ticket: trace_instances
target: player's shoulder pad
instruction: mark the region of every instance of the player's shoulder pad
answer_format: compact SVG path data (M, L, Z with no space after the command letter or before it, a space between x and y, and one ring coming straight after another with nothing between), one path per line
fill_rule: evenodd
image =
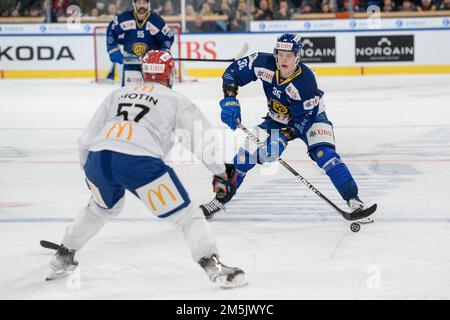
M300 67L302 70L302 75L303 75L305 79L313 79L315 83L315 75L314 73L309 67L302 63L299 63Z
M152 35L156 35L159 31L166 36L170 37L174 35L170 28L165 22L163 18L157 13L152 11L147 23L146 29L149 30Z
M306 91L310 91L314 92L317 91L317 84L315 75L313 71L301 62L299 65L301 69L301 73L291 81L291 84L297 88L298 89L300 89L305 92Z
M119 22L122 22L128 20L134 20L134 16L133 11L126 11L121 13L116 17Z
M260 67L263 66L269 67L270 66L275 65L275 61L273 57L274 56L266 53L256 52L249 55L236 60L233 64L237 64L240 66L240 70L244 68L244 67L248 67L248 69L251 69L256 66ZM272 64L271 61L272 63L271 59L272 57L273 62Z
M165 24L165 22L163 18L157 13L152 11L148 20L150 22L154 25L159 28L162 28Z
M136 27L136 21L133 14L133 11L125 11L117 16L114 21L113 27L115 27L115 25L120 25L121 29L125 31L128 30L135 29Z
M274 57L273 54L269 53L262 52L258 52L254 62L254 65L260 67L265 67L274 71L276 70L276 62Z
M275 75L276 68L276 64L275 59L272 54L266 53L258 53L258 57L254 60L253 64L253 68L255 76L263 81L267 82L272 83L273 78Z
M288 96L293 100L300 101L308 100L312 97L314 97L317 91L317 86L314 73L306 66L300 62L299 66L301 69L301 73L290 81L289 85L287 85L285 91Z
M301 100L304 109L308 111L313 109L319 105L321 96L324 94L318 89L315 75L312 70L302 63L300 63L301 70L301 74L297 77L290 83L294 86L292 88L297 89L300 97L300 99L294 99L297 100ZM291 91L295 93L295 90ZM287 90L285 91L289 94Z
M154 20L152 21L160 21L164 23L164 19L161 16L161 15L156 12L152 11L151 12L149 19L150 21Z

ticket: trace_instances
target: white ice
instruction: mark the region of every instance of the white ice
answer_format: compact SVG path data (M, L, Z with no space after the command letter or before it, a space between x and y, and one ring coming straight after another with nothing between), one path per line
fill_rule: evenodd
M361 198L369 204L379 203L374 224L363 226L359 233L352 233L347 222L283 168L274 164L257 169L249 175L225 214L220 214L210 223L219 244L223 263L245 269L249 285L239 289L223 290L212 285L201 268L193 262L181 235L169 224L153 217L137 199L128 193L126 207L118 218L110 223L77 254L81 272L68 280L44 281L53 252L39 246L39 240L60 241L66 227L89 197L77 159L77 138L100 102L115 86L98 85L82 80L0 81L0 299L418 299L450 299L450 75L405 76L325 77L319 79L319 86L326 92L327 114L334 124L338 150L359 184ZM222 92L217 79L176 85L175 89L181 91L197 103L216 127L221 127L228 137L243 135L229 131L221 124L218 103ZM343 208L345 204L322 171L308 158L303 142L290 143L284 158L320 190ZM172 162L173 166L196 204L212 199L210 175L201 164ZM266 103L259 82L240 89L243 122L249 126L257 125L266 111Z

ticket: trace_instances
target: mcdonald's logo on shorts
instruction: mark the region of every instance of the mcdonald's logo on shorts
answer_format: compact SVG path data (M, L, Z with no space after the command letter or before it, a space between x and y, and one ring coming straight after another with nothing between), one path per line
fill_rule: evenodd
M170 176L168 172L164 174L164 175L148 184L139 188L136 191L139 197L155 216L161 216L169 213L184 204L185 201L179 192L177 187Z
M120 122L115 122L111 128L109 130L106 135L106 139L109 139L114 130L117 128L117 132L115 136L115 138L121 138L125 130L125 128L128 128L127 133L126 140L128 140L128 141L132 138L133 132L133 128L131 122L124 122L123 124Z
M166 198L167 198L169 202L171 198L173 202L177 200L170 188L168 188L166 184L159 184L156 190L150 188L147 192L147 197L152 211L156 212L156 208L154 203L154 199L153 195L156 196L156 199L159 200L159 204L163 206L167 206ZM163 191L165 191L164 195L163 196Z

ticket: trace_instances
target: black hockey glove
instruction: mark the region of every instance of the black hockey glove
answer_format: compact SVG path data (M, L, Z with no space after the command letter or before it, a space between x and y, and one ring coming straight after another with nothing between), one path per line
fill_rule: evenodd
M227 203L233 197L237 190L236 181L237 179L235 166L232 164L225 164L226 168L226 172L228 179L225 179L219 176L215 175L213 178L213 190L216 194L216 199L220 201L223 204Z
M290 127L285 127L287 128L283 128L280 130L280 134L286 137L288 141L295 139L296 137L294 130Z

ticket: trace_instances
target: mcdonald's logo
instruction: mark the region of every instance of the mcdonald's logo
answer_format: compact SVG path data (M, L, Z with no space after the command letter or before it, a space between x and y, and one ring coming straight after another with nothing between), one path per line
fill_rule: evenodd
M157 211L154 203L153 200L152 194L156 195L156 196L160 203L164 206L166 205L166 200L162 192L163 188L173 201L176 201L177 199L173 193L170 189L166 184L159 184L157 188L157 190L151 189L148 190L147 193L148 200L151 207L152 211Z
M132 126L133 125L129 122L125 122L123 125L119 122L115 122L113 126L111 127L106 136L107 139L110 138L111 133L113 132L117 125L118 129L117 133L115 137L116 138L120 138L122 135L126 127L128 127L128 134L126 139L129 140L132 138L133 131Z
M154 90L154 86L153 85L149 85L145 84L143 85L139 85L135 87L134 86L134 91L139 91L137 90L152 92Z

